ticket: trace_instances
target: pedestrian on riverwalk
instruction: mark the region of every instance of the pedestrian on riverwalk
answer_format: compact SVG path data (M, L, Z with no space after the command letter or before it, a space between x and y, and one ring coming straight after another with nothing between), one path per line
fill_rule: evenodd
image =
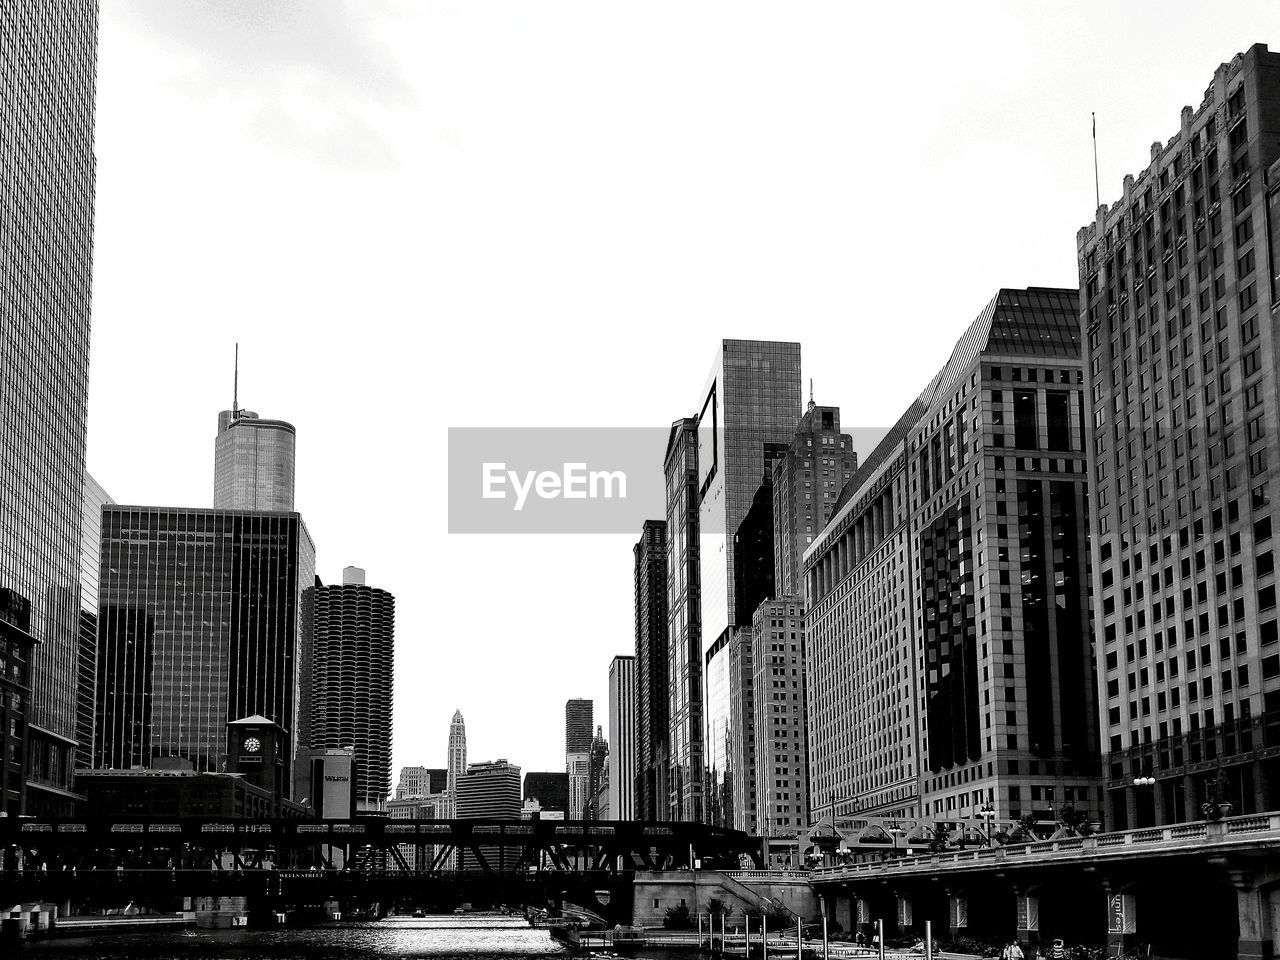
M1053 942L1048 955L1051 960L1065 960L1066 956L1066 952L1062 938L1056 938Z
M1001 953L1001 960L1024 960L1024 955L1022 949L1017 941L1010 941Z

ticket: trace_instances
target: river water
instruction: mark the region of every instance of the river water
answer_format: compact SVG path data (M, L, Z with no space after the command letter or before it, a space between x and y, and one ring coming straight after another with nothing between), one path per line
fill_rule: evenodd
M512 960L561 957L569 955L542 929L532 929L520 918L451 916L420 919L390 918L383 921L306 928L259 931L227 930L190 930L109 934L72 938L29 941L16 953L24 960L263 960L365 960L369 958L431 958L437 960Z

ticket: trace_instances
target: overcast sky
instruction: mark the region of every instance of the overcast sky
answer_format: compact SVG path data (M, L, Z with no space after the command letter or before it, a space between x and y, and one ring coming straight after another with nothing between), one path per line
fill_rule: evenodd
M1109 203L1149 161L1150 144L1176 133L1183 104L1198 106L1218 64L1254 42L1280 42L1275 2L861 3L280 2L276 0L102 0L97 121L98 182L88 466L118 502L208 506L217 412L231 404L233 342L241 342L240 403L298 427L297 502L317 543L319 575L331 583L353 562L398 598L394 764L444 765L450 716L463 709L472 761L503 756L527 769L563 769L563 701L590 696L603 723L608 662L634 647L631 536L451 536L446 532L445 437L448 426L662 426L693 412L720 337L799 339L818 402L840 405L846 425L892 423L944 361L955 339L1000 286L1076 285L1075 233L1095 212L1089 112L1097 111L1102 198Z

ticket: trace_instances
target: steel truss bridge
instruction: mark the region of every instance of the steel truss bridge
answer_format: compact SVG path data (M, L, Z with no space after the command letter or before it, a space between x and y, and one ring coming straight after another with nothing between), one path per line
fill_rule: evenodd
M696 823L670 823L479 819L433 821L360 817L348 821L254 820L225 818L36 820L24 818L0 818L0 870L163 869L307 869L432 875L452 870L456 854L465 853L465 863L481 873L562 871L591 872L680 869L700 859L705 867L737 868L744 854L760 865L760 843L745 833Z

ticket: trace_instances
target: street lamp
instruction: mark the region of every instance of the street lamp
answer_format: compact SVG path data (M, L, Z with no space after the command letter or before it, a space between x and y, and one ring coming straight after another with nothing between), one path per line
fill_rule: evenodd
M981 805L977 811L984 823L984 833L987 846L989 847L994 845L994 840L992 827L992 823L995 816L995 809L989 800Z
M1133 778L1133 786L1146 787L1154 786L1156 782L1155 778L1146 774L1145 776L1141 776Z

